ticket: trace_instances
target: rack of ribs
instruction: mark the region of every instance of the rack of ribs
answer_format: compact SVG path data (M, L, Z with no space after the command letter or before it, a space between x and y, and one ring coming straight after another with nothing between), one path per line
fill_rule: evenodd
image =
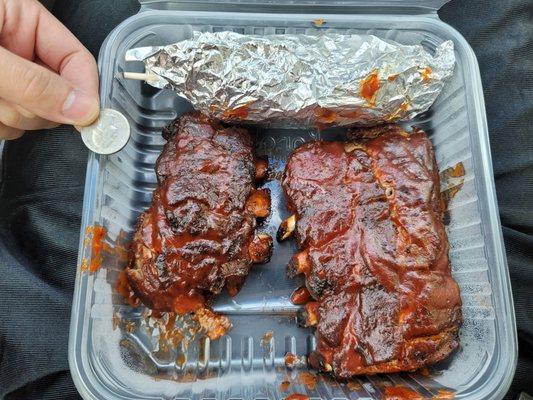
M126 274L132 290L146 306L154 310L193 315L212 340L226 333L231 325L227 317L214 313L208 306L210 299L225 287L231 296L237 295L253 263L267 262L270 257L272 240L268 235L255 233L257 218L268 217L270 210L270 194L268 189L256 189L255 184L263 179L267 171L267 160L253 156L250 134L243 128L226 128L198 113L188 113L177 119L162 131L167 142L156 164L157 185L150 208L140 215L134 235Z
M440 192L439 175L431 143L423 131L415 129L409 134L396 124L349 131L350 142L309 142L296 149L289 158L282 182L291 216L282 223L278 232L278 240L288 238L293 232L300 249L293 257L288 268L290 275L303 274L311 299L303 308L299 319L304 326L316 326L317 347L309 356L309 362L316 369L330 372L337 377L346 378L356 375L410 371L444 360L459 344L458 333L462 320L460 290L452 277L448 255L448 242L443 223L443 204Z

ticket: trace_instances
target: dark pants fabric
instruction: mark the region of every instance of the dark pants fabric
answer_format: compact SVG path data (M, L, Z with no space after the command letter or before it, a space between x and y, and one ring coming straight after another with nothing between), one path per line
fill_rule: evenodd
M4 145L0 175L0 399L79 399L68 370L67 349L71 301L74 284L87 153L77 132L69 127L60 127L53 130L29 133ZM533 50L532 3L528 0L488 0L484 1L452 1L440 10L440 17L461 32L472 46L479 60L485 96L498 198L516 309L520 351L520 358L514 382L506 398L513 399L522 391L533 393L533 87ZM85 45L96 56L103 40L118 23L139 10L136 0L111 1L107 0L47 0L47 4L53 12Z

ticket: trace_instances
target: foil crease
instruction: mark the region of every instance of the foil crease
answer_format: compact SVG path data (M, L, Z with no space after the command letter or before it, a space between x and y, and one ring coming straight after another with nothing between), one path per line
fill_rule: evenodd
M215 33L195 32L192 38L165 46L130 49L125 56L128 61L143 61L147 73L154 76L148 83L158 88L173 89L182 97L190 101L195 109L225 121L291 126L332 126L369 125L413 119L417 115L429 109L441 91L446 81L453 73L455 62L453 42L447 41L440 44L432 55L420 45L403 45L370 35L342 35L338 34L253 36L224 31Z

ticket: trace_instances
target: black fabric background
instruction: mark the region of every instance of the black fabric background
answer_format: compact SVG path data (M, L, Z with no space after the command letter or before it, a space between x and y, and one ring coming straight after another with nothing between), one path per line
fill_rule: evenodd
M67 349L71 300L74 282L87 154L78 134L69 127L61 127L49 131L29 133L18 140L6 143L2 159L0 188L0 399L79 399L68 372ZM473 47L479 61L484 88L498 198L516 309L520 351L520 358L514 382L506 398L513 399L522 391L533 392L533 135L531 131L533 127L533 3L527 0L489 0L485 1L452 1L439 12L441 18L461 32ZM135 0L112 1L108 0L47 0L54 13L86 46L96 56L104 38L120 21L137 12L138 6Z

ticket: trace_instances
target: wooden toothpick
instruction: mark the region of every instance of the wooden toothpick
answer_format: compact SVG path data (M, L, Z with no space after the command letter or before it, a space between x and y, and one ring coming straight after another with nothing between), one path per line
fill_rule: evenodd
M154 74L144 73L128 72L124 72L122 76L126 79L140 80L149 81L154 81L159 79L159 77L158 76Z

